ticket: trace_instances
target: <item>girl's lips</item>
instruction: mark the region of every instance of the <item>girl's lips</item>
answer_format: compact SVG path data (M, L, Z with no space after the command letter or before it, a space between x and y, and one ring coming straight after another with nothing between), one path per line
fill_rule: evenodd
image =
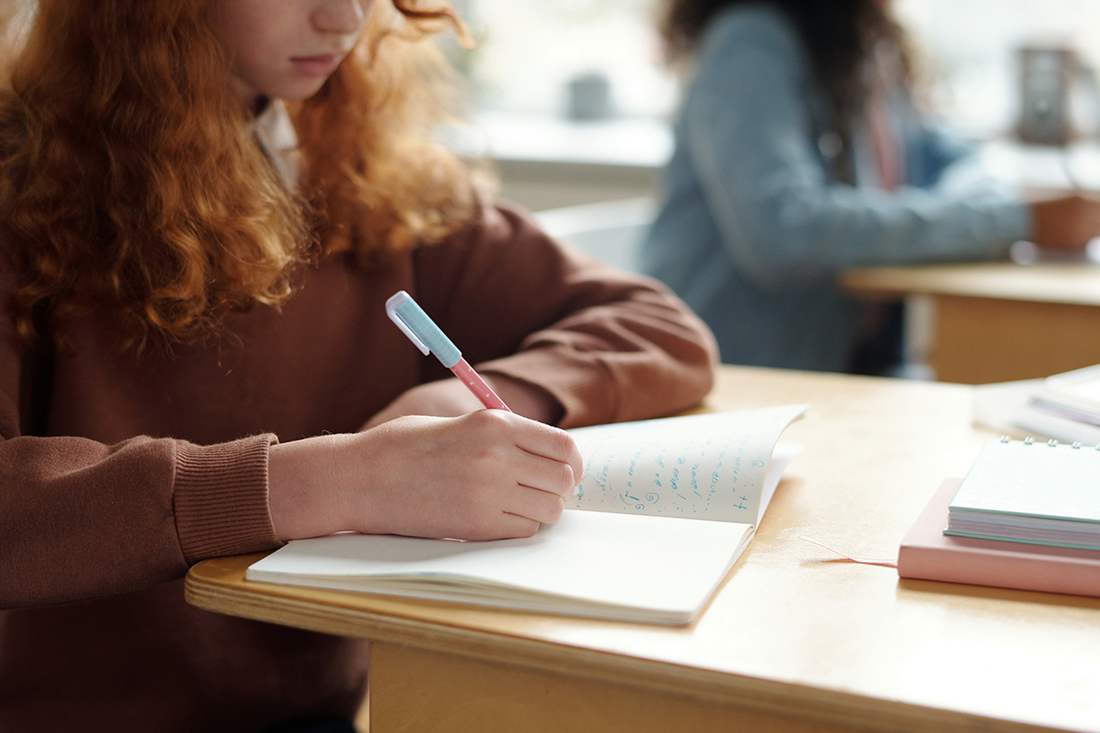
M342 58L335 54L321 54L312 56L296 57L291 59L292 64L297 71L304 75L314 77L328 77L336 70Z

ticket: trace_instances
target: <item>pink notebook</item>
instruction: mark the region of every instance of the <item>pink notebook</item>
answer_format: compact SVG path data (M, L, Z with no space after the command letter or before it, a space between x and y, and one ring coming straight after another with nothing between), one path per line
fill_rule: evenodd
M901 578L923 579L1100 597L1100 551L1072 549L949 536L942 534L947 522L947 508L962 479L949 479L944 481L903 539L899 549L898 572Z

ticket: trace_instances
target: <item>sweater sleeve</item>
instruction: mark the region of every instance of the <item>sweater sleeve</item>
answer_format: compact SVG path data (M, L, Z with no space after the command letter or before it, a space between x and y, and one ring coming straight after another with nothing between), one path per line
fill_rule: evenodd
M130 591L182 577L191 563L204 558L268 549L278 545L267 515L266 492L267 436L260 436L221 446L202 447L167 439L136 438L111 447L76 437L40 438L5 434L0 442L0 607L7 608L70 601Z
M717 221L726 247L743 271L762 286L775 286L824 277L849 266L943 260L988 259L1004 256L1012 242L1027 236L1029 224L1025 207L988 177L954 176L947 171L930 187L907 186L891 192L830 182L816 144L810 110L811 81L805 58L794 32L777 13L763 8L740 9L718 16L701 44L698 73L685 99L681 115L690 157L702 184L708 207Z
M36 365L13 335L9 318L0 319L0 608L61 603L132 591L182 577L190 564L204 558L272 548L278 545L267 510L267 455L274 436L260 435L221 445L201 446L174 439L135 437L111 446L80 437L30 435L26 426L40 422L25 387L29 380L49 378L47 374L32 373ZM0 296L6 304L10 291L10 268L0 267Z
M506 205L486 205L480 223L448 242L424 247L417 253L416 297L457 344L463 344L464 356L482 372L507 376L547 391L563 406L563 427L667 415L698 404L712 386L718 353L710 330L676 296L655 280L617 270L554 241L538 229L528 213Z

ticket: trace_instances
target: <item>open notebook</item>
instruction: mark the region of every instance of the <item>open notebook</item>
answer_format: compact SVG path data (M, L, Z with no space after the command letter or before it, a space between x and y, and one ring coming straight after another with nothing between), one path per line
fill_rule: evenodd
M784 429L807 410L806 404L614 424L571 430L585 459L585 472L575 500L557 523L543 527L531 538L485 542L466 542L346 533L292 542L249 567L246 577L250 580L377 593L522 610L664 624L687 624L698 614L749 543L786 466L798 448L777 442Z

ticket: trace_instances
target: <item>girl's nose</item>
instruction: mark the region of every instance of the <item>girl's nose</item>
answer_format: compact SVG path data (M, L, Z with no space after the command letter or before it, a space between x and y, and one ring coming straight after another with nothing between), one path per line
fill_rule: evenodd
M355 34L361 30L365 19L370 0L323 0L312 13L311 20L316 29L323 32L346 34Z

